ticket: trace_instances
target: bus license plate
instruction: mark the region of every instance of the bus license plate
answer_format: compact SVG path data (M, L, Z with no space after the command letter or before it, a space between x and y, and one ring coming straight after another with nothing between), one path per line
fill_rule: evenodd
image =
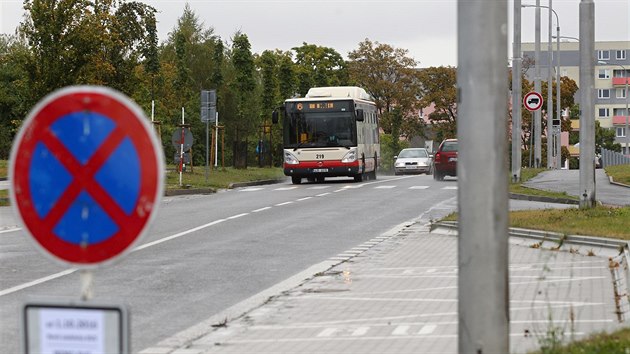
M313 172L317 173L321 173L328 172L328 169L313 169Z

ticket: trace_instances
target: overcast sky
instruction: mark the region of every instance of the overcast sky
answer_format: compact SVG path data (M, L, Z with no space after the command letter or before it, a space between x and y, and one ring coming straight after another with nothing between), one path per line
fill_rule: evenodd
M186 1L164 0L142 0L157 9L159 39L164 40L173 29L187 2L207 28L211 27L225 40L229 40L238 29L248 35L253 52L259 53L267 49L288 50L305 42L333 48L345 57L365 38L409 50L409 55L418 61L420 67L448 65L455 66L457 62L457 31L456 0L237 0L192 0ZM595 41L630 41L630 0L595 0ZM552 5L558 15L562 36L579 37L579 0L553 0ZM23 16L22 0L0 0L0 33L13 33ZM523 8L522 13L522 42L534 42L535 8ZM545 43L547 36L547 9L541 9L541 35ZM511 50L513 2L509 1L509 41L508 50ZM522 0L522 4L535 4L535 0ZM541 0L540 5L548 6L548 0ZM555 16L553 31L555 35Z

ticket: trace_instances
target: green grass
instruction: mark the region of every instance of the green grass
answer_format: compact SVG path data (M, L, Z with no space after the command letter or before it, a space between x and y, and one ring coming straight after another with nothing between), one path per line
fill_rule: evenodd
M593 335L584 340L576 341L566 345L543 348L537 351L530 353L543 354L622 354L626 354L630 352L630 329L625 328L610 334L601 333Z
M231 183L245 182L276 179L284 177L282 168L268 168L248 167L247 169L221 168L209 170L206 182L206 173L205 166L199 167L194 167L192 173L188 167L186 171L182 173L182 185L180 188L179 173L174 166L168 166L166 174L166 189L171 190L183 188L228 188Z
M630 163L625 165L610 166L605 168L606 173L613 178L614 181L623 184L630 185Z
M563 209L531 210L514 211L510 212L510 226L514 227L556 232L573 235L596 236L630 240L630 207L617 208L613 207L598 206L590 209L579 209L575 208Z

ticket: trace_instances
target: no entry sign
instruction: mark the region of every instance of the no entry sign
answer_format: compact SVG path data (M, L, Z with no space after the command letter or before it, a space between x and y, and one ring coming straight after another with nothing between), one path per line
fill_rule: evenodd
M10 194L12 205L27 232L41 249L58 261L80 267L92 267L112 260L129 250L145 232L156 211L163 192L163 158L159 141L140 107L121 93L105 87L77 86L62 89L47 96L35 106L23 124L14 142L10 160L9 175L12 186Z

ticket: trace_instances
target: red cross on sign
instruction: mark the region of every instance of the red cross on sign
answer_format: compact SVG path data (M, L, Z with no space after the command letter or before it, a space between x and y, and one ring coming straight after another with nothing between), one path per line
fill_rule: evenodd
M91 86L76 86L62 89L47 96L34 107L20 129L12 149L9 169L12 205L25 229L39 248L56 260L80 267L89 267L113 260L131 249L139 240L154 217L163 192L163 178L164 164L159 141L142 110L133 101L113 89Z

